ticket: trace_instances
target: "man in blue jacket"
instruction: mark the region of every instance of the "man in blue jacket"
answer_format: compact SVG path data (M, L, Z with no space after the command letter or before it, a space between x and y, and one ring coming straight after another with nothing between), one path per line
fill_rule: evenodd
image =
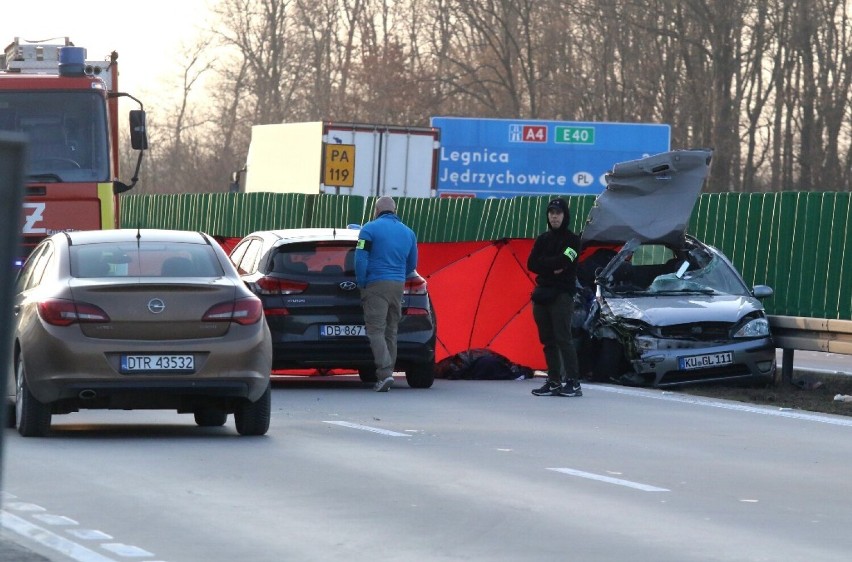
M364 225L360 231L355 256L356 281L360 290L366 330L376 367L377 381L373 389L379 392L387 392L393 384L393 375L397 352L397 331L402 312L401 305L406 277L414 271L417 263L417 242L415 233L401 221L395 213L396 205L391 197L384 196L376 199L374 220Z

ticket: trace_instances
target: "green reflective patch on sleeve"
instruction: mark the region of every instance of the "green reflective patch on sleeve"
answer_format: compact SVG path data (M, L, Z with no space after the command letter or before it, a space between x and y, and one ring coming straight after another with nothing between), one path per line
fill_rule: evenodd
M356 246L356 249L369 251L371 247L371 241L363 239L358 239Z
M563 254L569 258L572 262L576 260L578 254L577 253L573 248L569 247L568 248L567 247L563 253Z

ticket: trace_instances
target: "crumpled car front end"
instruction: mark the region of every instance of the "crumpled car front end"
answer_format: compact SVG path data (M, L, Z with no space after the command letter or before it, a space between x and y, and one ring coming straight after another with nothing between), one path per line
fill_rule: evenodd
M595 380L637 385L664 386L726 380L774 381L776 371L774 346L761 300L772 295L772 289L761 284L750 289L730 261L719 251L685 233L691 216L709 172L712 149L676 150L614 165L607 177L607 186L591 209L581 237L583 245L577 277L582 289L577 300L579 309L587 313L579 330L581 367Z
M776 377L775 348L760 298L771 296L772 290L761 285L749 290L731 264L720 252L688 236L685 257L680 265L676 262L667 266L675 272L656 275L647 287L641 279L643 268L651 267L655 272L660 266L631 266L631 272L625 276L599 276L595 301L586 322L586 328L594 343L593 379L605 381L615 381L625 384L658 387L718 381L737 381L772 382ZM611 263L626 262L625 254L632 254L636 247L629 244Z
M610 298L601 309L595 329L596 334L610 343L602 347L601 353L614 353L624 356L615 369L598 368L597 377L629 385L660 387L696 383L739 380L770 383L776 375L775 349L764 313L749 297L723 296L712 298L694 295L690 297L668 297Z

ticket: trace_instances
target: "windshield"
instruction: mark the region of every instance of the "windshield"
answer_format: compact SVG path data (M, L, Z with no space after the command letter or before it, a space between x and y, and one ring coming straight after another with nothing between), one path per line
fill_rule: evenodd
M221 277L224 272L212 248L208 245L196 244L150 242L117 243L112 242L70 246L71 268L71 275L80 278L113 277Z
M740 280L738 275L718 256L714 256L705 267L698 269L685 271L680 278L677 273L664 274L656 277L647 291L652 294L661 294L674 292L683 293L728 294L742 296L746 296L750 293L747 288Z
M342 275L354 276L354 263L355 247L354 242L347 244L319 244L309 243L282 245L273 257L272 272L285 275L295 273L338 277Z
M31 180L61 182L102 182L111 180L110 171L106 106L100 91L87 92L52 91L31 92L16 91L12 92L0 92L0 129L25 133L29 137L27 173Z
M614 294L631 294L654 295L677 294L727 294L741 296L748 296L750 292L736 271L720 256L708 250L696 246L688 251L680 251L677 256L671 249L659 246L641 246L633 249L628 243L611 261L598 281L603 283L607 291Z

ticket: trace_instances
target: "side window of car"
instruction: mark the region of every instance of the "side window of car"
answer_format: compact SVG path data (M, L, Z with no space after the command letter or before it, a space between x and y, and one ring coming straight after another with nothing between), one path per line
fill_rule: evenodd
M257 269L257 265L262 244L261 240L257 239L251 239L248 243L243 256L239 261L235 263L240 274L249 274L255 272Z
M34 269L39 257L44 251L46 247L46 244L41 246L36 247L25 262L17 277L15 292L19 293L23 291L27 288Z
M263 244L261 240L254 240L248 249L246 259L251 258L251 261L245 262L249 272L255 272L258 270L260 262L263 256Z
M43 251L37 256L31 275L27 281L26 289L30 289L39 285L44 275L44 273L54 254L52 244L46 244Z
M229 259L235 267L239 267L239 265L246 252L247 249L250 243L250 240L244 240L237 245L232 251L229 256Z

